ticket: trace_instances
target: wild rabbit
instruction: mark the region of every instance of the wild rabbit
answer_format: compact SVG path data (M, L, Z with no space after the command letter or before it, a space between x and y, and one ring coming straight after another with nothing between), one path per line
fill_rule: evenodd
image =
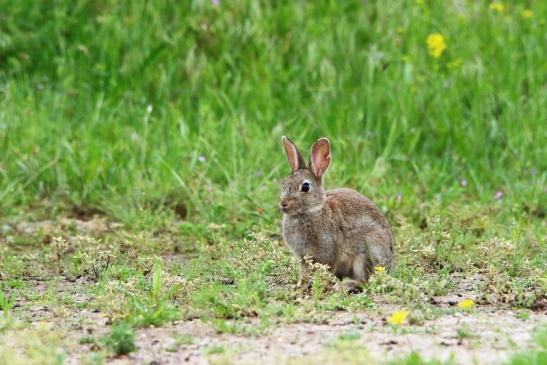
M326 138L320 138L312 145L309 166L307 166L301 154L293 142L283 135L282 141L292 173L283 181L280 199L280 209L283 213L282 226L284 240L300 260L300 278L297 285L307 287L309 278L308 266L305 262L306 258L329 266L338 278L348 278L348 291L358 290L361 284L367 281L376 266L383 266L388 273L392 267L394 252L394 239L389 225L383 214L368 198L353 190L345 188L323 191L322 179L331 162L330 141Z

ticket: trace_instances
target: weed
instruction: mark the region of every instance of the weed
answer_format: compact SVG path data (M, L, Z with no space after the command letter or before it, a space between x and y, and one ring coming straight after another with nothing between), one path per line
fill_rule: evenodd
M87 335L78 339L78 343L81 344L93 344L97 343L97 341L94 336Z
M463 325L457 329L456 334L456 338L460 341L464 340L465 339L471 339L476 337L471 328L467 325Z
M133 325L138 327L143 326L156 325L160 325L164 323L178 319L180 316L180 312L174 305L170 303L177 291L181 290L182 284L176 283L165 289L163 284L162 273L162 265L158 262L154 264L151 275L151 282L150 287L144 298L133 294L128 293L130 300L130 311L126 319Z
M204 353L207 355L222 354L226 351L224 347L219 345L211 345L204 350Z
M174 336L174 337L176 344L181 345L189 345L193 343L194 342L194 338L191 334L187 333L179 333Z
M100 341L110 352L117 356L125 355L130 353L136 350L137 348L134 341L134 330L128 323L124 322L119 322L113 326L109 334L102 337Z
M529 319L530 315L530 311L525 309L520 309L522 310L518 310L516 314L517 318L524 321L528 319Z
M360 336L358 332L353 331L349 331L339 335L337 338L337 340L342 341L354 341L360 338Z
M389 361L384 364L389 365L450 365L455 364L454 358L446 361L432 360L424 360L417 352L413 352L408 355L398 360Z
M306 263L313 274L313 279L311 285L311 290L312 296L317 305L319 305L320 301L324 298L326 294L332 291L337 283L337 280L327 265L323 265L319 263L312 263L311 261Z
M10 312L13 307L14 304L12 300L0 289L0 310L5 313L3 314L8 316Z
M104 364L107 356L104 353L100 352L92 352L94 353L87 354L82 360L82 364L87 365L100 365Z
M311 355L304 356L300 356L289 358L286 364L291 365L322 364L332 365L342 363L351 365L370 364L378 364L371 357L364 347L355 341L347 341L343 340L328 344L325 348Z
M103 273L107 272L113 263L116 256L112 248L105 244L99 239L89 236L80 236L77 238L78 248L75 254L70 257L72 271L71 274L76 277L81 276L85 276L94 282L99 281L100 277Z

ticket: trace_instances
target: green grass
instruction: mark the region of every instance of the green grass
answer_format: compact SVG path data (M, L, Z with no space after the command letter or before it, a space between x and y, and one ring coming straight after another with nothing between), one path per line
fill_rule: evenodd
M224 2L216 8L207 0L181 4L168 1L138 1L126 6L114 1L57 2L55 6L33 1L2 1L1 14L6 20L0 29L0 152L0 202L5 215L46 200L57 207L94 207L136 227L167 224L175 205L184 207L183 215L192 222L227 222L237 233L259 220L269 224L277 219L276 200L279 179L288 172L278 138L286 133L305 149L320 135L332 138L334 163L326 181L329 186L348 185L370 195L387 210L413 209L418 204L476 201L495 203L494 193L503 192L503 202L525 215L544 214L545 156L545 109L545 5L541 2L512 4L506 14L496 14L486 3L462 2L463 9L441 2L428 2L421 6L409 1L378 2L332 1L311 5L305 2ZM426 37L435 31L445 36L448 50L438 60L427 55ZM518 12L529 5L536 16L522 19ZM452 60L462 61L458 68L447 67ZM401 203L394 198L401 192Z
M545 230L547 163L546 1L512 1L502 14L489 8L489 3L468 0L442 1L220 1L219 7L207 0L189 2L88 0L46 2L0 0L0 310L4 312L0 334L17 326L12 317L30 322L26 315L33 303L52 305L57 310L97 309L111 317L114 325L102 344L112 355L132 351L133 332L141 327L166 325L176 320L200 318L220 332L259 335L272 325L289 322L321 322L334 311L377 311L376 297L409 310L412 326L459 310L428 305L428 298L452 294L463 281L479 274L483 280L472 283L478 305L505 305L531 309L547 297ZM333 277L319 267L310 293L295 291L297 264L279 238L278 195L281 181L289 171L280 141L281 135L289 135L305 153L316 138L327 135L332 141L333 162L325 181L327 187L349 186L369 196L386 214L396 234L397 265L393 275L375 275L362 294L350 296L333 288ZM439 59L428 55L426 39L432 33L442 34L448 47ZM78 282L80 298L55 295L67 282ZM401 363L426 363L416 354ZM458 336L465 339L474 333L463 327ZM35 290L33 280L45 283L43 292ZM525 8L533 11L531 19L520 15ZM100 352L88 362L104 361ZM529 309L518 315L528 320Z

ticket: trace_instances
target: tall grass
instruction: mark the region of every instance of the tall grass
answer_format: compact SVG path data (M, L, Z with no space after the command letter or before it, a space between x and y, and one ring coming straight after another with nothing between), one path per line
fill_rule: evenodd
M346 184L389 206L398 192L412 205L432 199L491 201L498 190L508 202L540 208L545 204L547 89L545 13L546 1L512 1L503 14L490 9L486 1L326 1L221 1L217 7L212 1L20 0L0 0L0 208L6 214L44 200L79 206L93 205L128 223L144 213L173 204L185 204L188 219L199 221L238 222L257 215L257 208L265 208L265 219L274 220L278 182L288 171L280 144L280 135L287 134L305 150L318 136L330 136L333 146L333 166L327 178L327 186ZM438 60L427 54L426 37L432 33L442 33L448 48ZM525 8L534 11L531 19L520 15Z

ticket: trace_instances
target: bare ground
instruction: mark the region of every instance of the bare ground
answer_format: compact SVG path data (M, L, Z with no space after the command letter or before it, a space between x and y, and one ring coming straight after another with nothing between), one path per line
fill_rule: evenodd
M508 311L489 312L485 311L473 315L459 314L443 317L419 327L397 332L388 327L383 326L380 318L361 314L357 315L361 323L355 324L355 320L346 314L336 314L325 324L315 324L305 323L285 325L269 330L264 336L252 337L227 334L217 334L208 326L198 321L179 323L165 328L150 328L139 331L137 339L139 350L129 356L108 361L113 364L148 364L152 363L165 364L177 364L183 362L194 364L208 364L214 355L206 355L207 349L213 346L221 346L227 350L228 356L234 363L247 364L278 364L297 359L305 361L307 357L313 358L336 340L338 336L350 331L360 335L355 343L363 345L374 359L396 358L413 351L417 351L425 358L449 359L453 355L458 364L495 364L507 359L514 351L526 349L530 343L531 332L535 324L547 319L545 315L534 315L525 321L517 319L514 312ZM173 337L178 333L190 333L194 338L194 344L177 346ZM468 326L474 335L472 339L458 339L457 330L463 326ZM70 363L77 363L76 359Z
M362 346L373 360L399 358L413 351L419 352L423 358L444 360L453 357L457 364L499 364L516 352L532 348L531 334L538 325L547 323L547 313L531 313L527 319L518 319L516 310L491 306L479 306L472 312L456 312L414 324L407 324L395 329L385 323L385 318L396 308L389 304L379 304L375 311L358 313L336 312L325 314L321 323L279 323L273 325L261 335L247 335L219 333L209 324L199 320L181 321L159 328L151 327L136 330L137 351L125 356L107 359L106 364L198 364L221 363L252 364L308 363L324 362L327 353L341 351L337 346L341 341L352 346ZM64 353L67 364L80 364L95 349L93 344L79 344L78 340L86 335L101 336L109 330L110 319L97 310L84 309L77 311L40 305L35 305L19 312L26 321L31 322L31 326L42 326L41 334L57 336L56 347ZM12 337L8 331L0 340L17 351L20 340L26 336L24 330ZM57 291L75 296L75 300L88 300L78 294L77 283L70 283ZM453 299L440 297L435 299L439 307L449 306ZM181 334L191 338L191 343L176 342ZM36 290L44 290L43 283L35 282ZM257 320L251 320L249 325L258 324ZM350 340L339 340L349 335Z

